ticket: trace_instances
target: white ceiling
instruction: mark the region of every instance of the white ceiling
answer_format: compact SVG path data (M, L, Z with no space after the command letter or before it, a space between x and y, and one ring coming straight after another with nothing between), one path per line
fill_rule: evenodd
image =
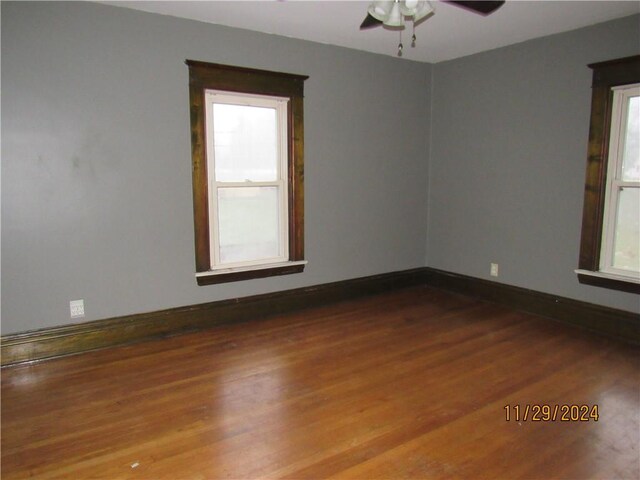
M434 63L488 50L538 37L570 30L634 14L640 12L640 1L535 1L507 0L506 4L489 16L484 17L444 2L434 1L435 14L416 27L417 43L415 48L410 47L411 28L409 23L403 34L404 59ZM262 1L109 1L104 3L151 12L301 39L388 55L396 56L399 33L379 27L360 31L359 26L366 15L368 1L266 0Z

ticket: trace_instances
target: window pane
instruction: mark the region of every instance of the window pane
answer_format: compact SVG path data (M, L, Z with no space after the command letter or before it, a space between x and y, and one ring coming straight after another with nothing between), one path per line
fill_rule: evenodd
M278 187L243 187L239 188L218 188L219 235L220 259L221 264L265 259L278 257L280 252L279 221L279 202Z
M624 154L623 158L622 175L624 181L640 181L640 97L637 96L629 98L629 102L627 106L628 110Z
M215 103L213 107L215 172L216 182L272 181L277 179L277 121L276 110L272 108L223 104Z
M640 271L640 188L622 188L619 195L617 218L615 237L613 266L620 269L636 271Z

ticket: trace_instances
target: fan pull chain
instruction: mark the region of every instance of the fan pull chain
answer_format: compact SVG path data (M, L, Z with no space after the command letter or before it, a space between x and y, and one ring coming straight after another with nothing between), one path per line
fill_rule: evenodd
M403 49L402 38L402 30L400 30L399 33L399 40L398 51L397 56L400 57L402 56Z
M416 44L416 40L417 38L415 34L415 18L412 23L413 28L412 35L412 40L411 47L414 48L415 48Z

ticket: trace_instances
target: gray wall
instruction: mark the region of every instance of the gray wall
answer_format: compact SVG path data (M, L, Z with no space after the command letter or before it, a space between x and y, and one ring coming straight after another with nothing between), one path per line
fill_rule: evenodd
M489 278L489 264L496 261L500 266L499 282L627 310L638 311L638 296L579 284L573 271L578 263L591 93L591 71L586 64L640 53L640 16L634 16L566 33L543 38L435 65L433 71L433 120L429 180L428 245L427 264L432 267L481 278Z
M268 292L423 266L425 256L428 150L431 66L345 49L95 4L79 3L10 3L2 1L2 334L69 323L69 300L85 299L85 321ZM305 87L306 255L310 263L303 274L198 288L195 282L189 132L187 59L191 59L310 75Z
M85 321L305 286L426 265L486 279L491 261L500 263L500 282L628 310L638 310L637 296L579 285L572 270L577 266L590 102L590 63L638 53L640 38L637 16L431 66L373 54L95 4L2 2L2 334L70 323L68 301L83 298L87 304ZM195 284L186 58L310 75L306 85L306 251L309 264L304 274L203 287Z

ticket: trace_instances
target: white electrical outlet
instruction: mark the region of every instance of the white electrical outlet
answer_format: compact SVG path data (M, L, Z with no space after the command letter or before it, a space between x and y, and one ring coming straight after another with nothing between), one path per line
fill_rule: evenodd
M78 300L70 301L70 314L71 318L75 318L84 317L85 313L84 312L84 302L81 298L81 300Z
M491 263L490 268L490 275L494 277L498 277L499 273L499 265L496 263Z

